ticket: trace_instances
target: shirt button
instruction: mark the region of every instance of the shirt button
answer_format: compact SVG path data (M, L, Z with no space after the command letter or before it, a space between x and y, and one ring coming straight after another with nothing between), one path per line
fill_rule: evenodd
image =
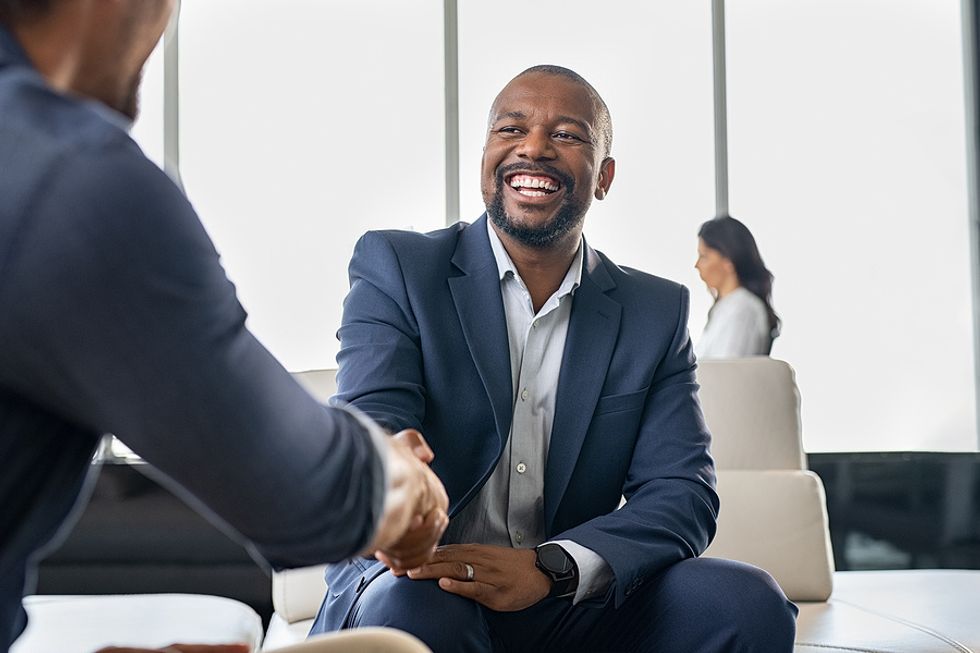
M517 472L520 474L526 473L525 472L527 468L526 464L523 462L519 462L516 467Z
M521 392L521 397L522 401L524 401L528 398L529 394L528 390L526 388Z
M515 535L516 542L518 543L522 543L523 539L523 533L519 531L517 531Z
M538 320L535 320L532 324L532 328L537 328L538 326Z

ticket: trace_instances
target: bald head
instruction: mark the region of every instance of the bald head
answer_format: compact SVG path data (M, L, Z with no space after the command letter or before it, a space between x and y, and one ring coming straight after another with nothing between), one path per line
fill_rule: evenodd
M595 117L595 126L599 140L599 149L603 158L610 157L613 133L610 113L606 104L594 87L585 79L573 70L560 66L543 64L530 67L514 77L513 81L529 75L547 75L559 77L573 82L587 92L592 101ZM490 123L494 118L494 108L492 107L490 113Z

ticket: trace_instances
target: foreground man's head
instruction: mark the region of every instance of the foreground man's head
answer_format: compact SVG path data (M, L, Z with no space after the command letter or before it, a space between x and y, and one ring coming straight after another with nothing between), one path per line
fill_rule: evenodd
M62 92L83 96L100 102L134 120L138 112L138 92L144 64L163 33L178 0L0 0L0 24L12 30L34 65L54 88Z

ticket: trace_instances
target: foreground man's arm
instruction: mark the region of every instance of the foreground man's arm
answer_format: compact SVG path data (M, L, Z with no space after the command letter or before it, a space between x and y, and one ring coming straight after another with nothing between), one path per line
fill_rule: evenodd
M187 200L121 131L115 136L96 143L82 143L59 160L36 193L9 256L0 289L5 314L0 336L8 340L2 376L5 386L89 432L113 432L164 475L167 482L191 504L219 518L229 529L253 543L258 552L275 566L300 566L344 559L370 547L399 550L400 541L411 533L416 541L401 554L413 559L438 540L446 501L440 485L428 469L397 446L377 447L355 412L318 405L245 328L245 314L205 232Z

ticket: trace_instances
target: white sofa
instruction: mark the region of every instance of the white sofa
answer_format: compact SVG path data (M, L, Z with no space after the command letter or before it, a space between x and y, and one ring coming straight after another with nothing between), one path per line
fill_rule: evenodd
M827 524L826 501L821 480L806 469L801 437L800 400L792 368L784 362L762 357L727 361L703 361L699 368L700 396L713 441L722 504L718 532L706 555L739 559L767 569L800 608L796 646L797 651L846 651L939 653L980 651L980 571L946 570L835 572Z
M801 436L800 399L793 370L784 362L762 357L727 361L702 361L698 373L702 406L712 435L722 507L717 534L705 555L742 560L768 570L800 608L796 651L905 653L980 652L980 571L896 571L834 572L824 490L821 479L807 470ZM273 600L276 612L268 629L264 650L274 650L304 637L326 590L322 566L276 574L273 579ZM298 375L301 382L318 398L325 399L335 391L332 371L315 371Z
M800 607L796 648L800 652L980 652L980 571L902 571L834 572L823 487L819 477L807 471L801 441L799 397L792 369L786 363L765 358L701 362L698 375L704 412L712 432L722 506L717 535L705 555L743 560L767 569ZM12 653L90 653L104 644L159 645L177 641L245 641L277 653L379 652L422 653L428 650L416 640L390 631L353 632L303 642L326 589L321 566L274 574L272 584L275 612L263 641L256 616L248 607L225 598L178 595L150 595L135 597L32 597L26 602L33 622ZM333 370L298 373L297 378L316 397L324 401L336 391Z

